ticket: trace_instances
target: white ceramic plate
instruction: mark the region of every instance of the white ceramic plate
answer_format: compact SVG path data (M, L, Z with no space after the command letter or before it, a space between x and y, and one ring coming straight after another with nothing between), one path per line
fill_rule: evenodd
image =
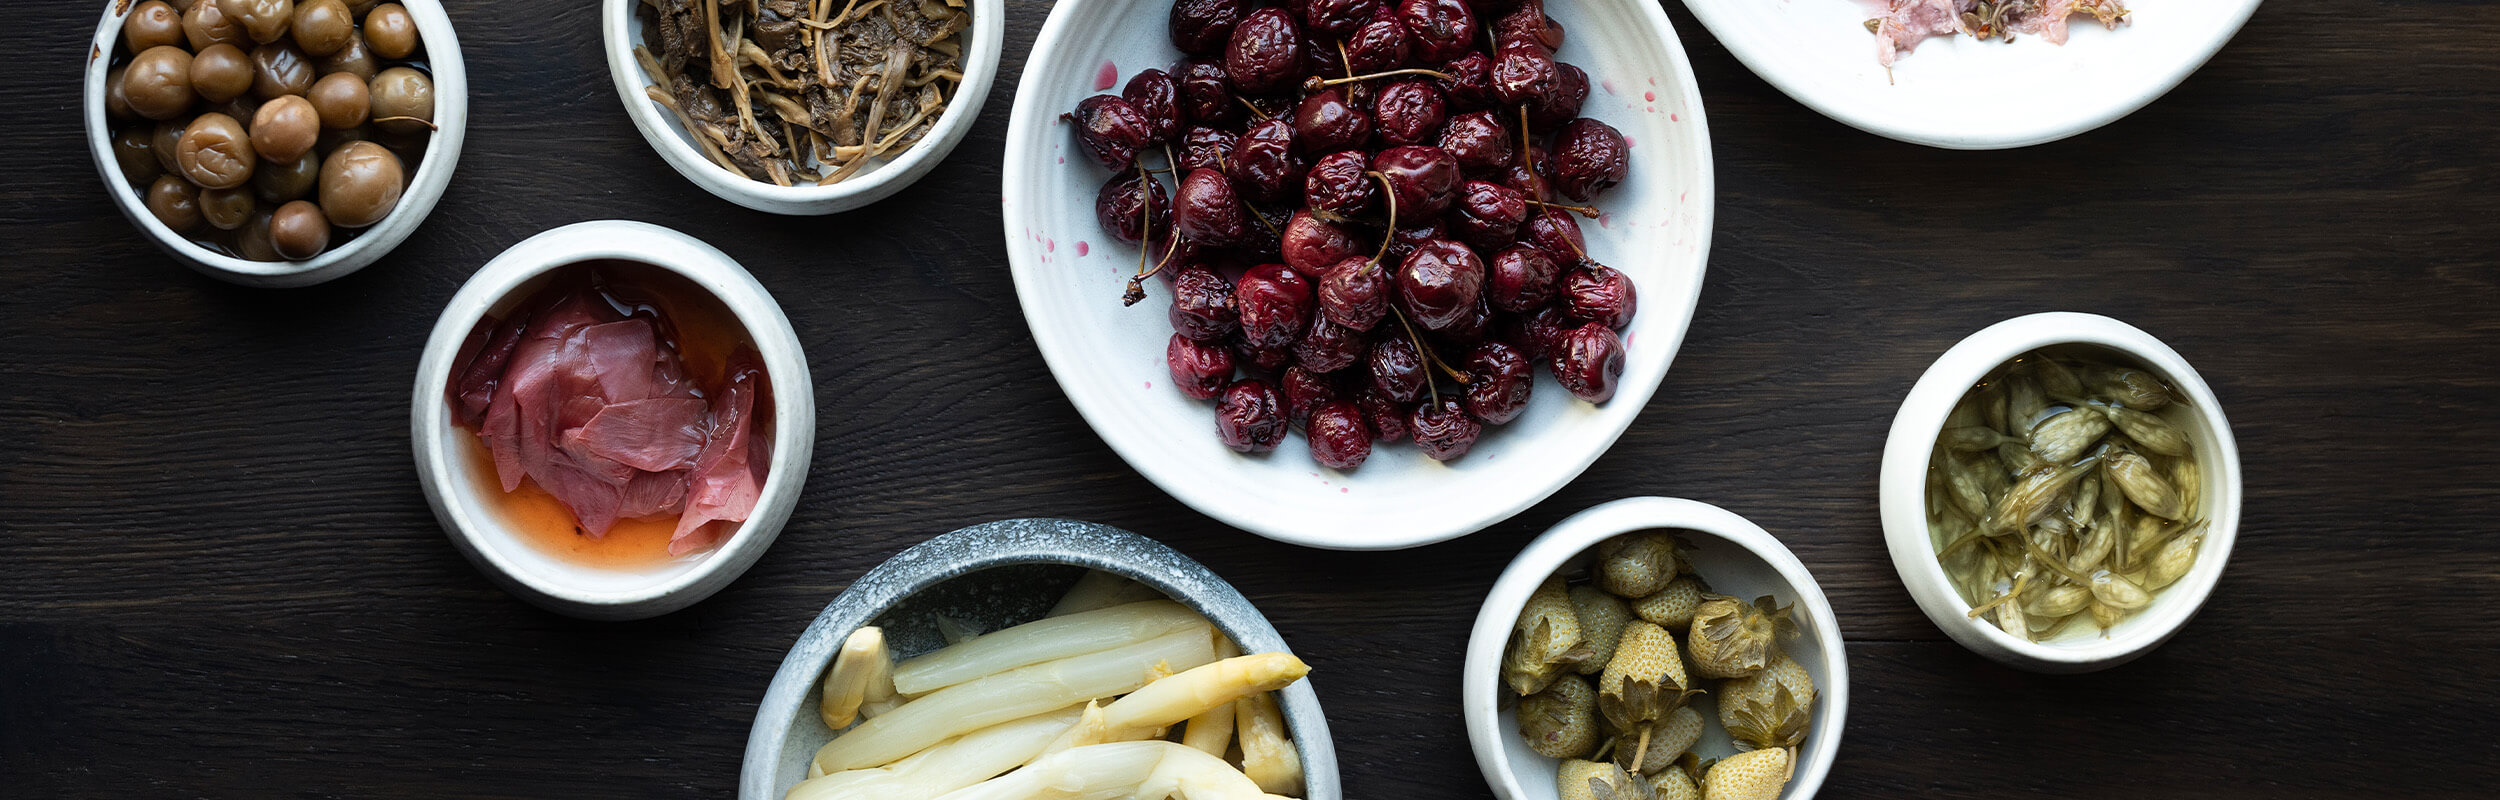
M1249 457L1228 451L1216 437L1211 403L1189 400L1172 387L1166 363L1169 293L1150 280L1147 300L1125 309L1118 301L1138 253L1100 231L1092 206L1107 172L1081 154L1059 115L1103 88L1096 77L1109 63L1122 83L1140 69L1165 67L1180 56L1167 41L1168 0L1065 0L1054 6L1026 68L1009 128L1001 199L1010 260L1024 314L1056 379L1095 430L1139 472L1190 506L1237 527L1289 543L1335 549L1386 549L1423 545L1473 532L1523 510L1567 484L1609 447L1647 403L1684 336L1698 295L1710 237L1714 193L1708 139L1692 72L1661 8L1638 0L1596 0L1556 4L1552 11L1570 30L1559 57L1588 71L1593 85L1583 113L1617 127L1632 141L1630 178L1601 198L1608 218L1584 225L1592 257L1630 274L1638 287L1639 313L1626 333L1629 359L1616 397L1599 407L1572 398L1540 367L1528 410L1510 425L1487 432L1470 454L1450 465L1433 462L1410 444L1378 447L1359 469L1344 473L1316 465L1298 432L1274 453Z
M1880 0L1683 0L1701 22L1748 68L1799 102L1841 122L1888 138L1951 149L1993 149L2019 147L2065 138L2104 125L2139 109L2173 88L2220 49L2255 10L2259 0L2129 0L2132 23L2113 31L2084 15L2070 20L2070 39L2061 46L2030 35L2011 42L1980 42L1964 36L1930 38L1897 60L1889 72L1877 62L1874 38L1862 25L1882 6Z

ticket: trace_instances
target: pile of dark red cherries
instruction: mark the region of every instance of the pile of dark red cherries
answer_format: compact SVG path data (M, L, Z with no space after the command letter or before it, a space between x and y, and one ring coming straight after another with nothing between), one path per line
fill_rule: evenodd
M1170 40L1187 55L1170 69L1136 73L1119 94L1089 97L1068 117L1083 152L1114 172L1097 194L1097 217L1114 237L1140 246L1140 275L1129 284L1127 302L1142 300L1146 274L1168 277L1173 298L1167 361L1176 385L1192 399L1215 399L1218 435L1239 453L1270 452L1292 427L1305 430L1315 461L1338 470L1360 466L1376 442L1414 441L1431 458L1448 462L1468 452L1486 427L1509 423L1527 407L1536 362L1547 362L1560 386L1592 404L1611 399L1625 362L1621 331L1635 313L1635 290L1626 274L1591 260L1575 214L1627 175L1629 146L1618 130L1578 114L1590 88L1584 71L1553 59L1565 33L1539 0L1293 0L1286 6L1258 6L1247 0L1176 0L1169 19Z

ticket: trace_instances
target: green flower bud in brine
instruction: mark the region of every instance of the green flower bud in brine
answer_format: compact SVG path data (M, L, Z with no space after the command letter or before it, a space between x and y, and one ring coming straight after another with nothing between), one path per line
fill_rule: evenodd
M2091 371L2085 378L2086 390L2092 397L2140 411L2154 411L2170 404L2174 399L2169 389L2159 379L2144 371L2125 368L2104 368Z
M2083 384L2079 375L2066 365L2053 359L2035 356L2028 361L2043 388L2053 397L2081 397L2084 393Z
M2121 575L2105 569L2092 574L2090 590L2096 602L2120 611L2136 611L2150 604L2153 596L2145 588Z
M1946 449L1955 452L1976 452L1992 449L2012 439L1993 429L1974 425L1968 426L1947 427L1941 434L1940 441Z
M2024 604L2026 615L2050 619L2060 619L2085 610L2094 598L2089 588L2072 584L2062 584L2044 591L2038 598Z
M2174 537L2153 554L2146 568L2145 588L2155 590L2167 587L2185 575L2194 565L2203 537L2203 527L2199 526Z
M2053 464L2066 464L2079 457L2108 431L2112 424L2108 418L2086 407L2069 409L2043 420L2030 431L2029 442L2034 456Z
M2097 465L2097 459L2089 458L2069 466L2036 468L2025 474L1999 498L1989 513L1985 527L1993 531L2011 530L2034 524L2060 506L2059 501L2074 482L2090 472Z
M2158 415L2116 406L2091 406L2096 410L2143 450L2166 456L2187 456L2194 446L2185 433Z
M2180 496L2147 459L2133 452L2121 450L2109 454L2104 461L2108 473L2128 499L2146 512L2165 519L2178 520L2186 512Z

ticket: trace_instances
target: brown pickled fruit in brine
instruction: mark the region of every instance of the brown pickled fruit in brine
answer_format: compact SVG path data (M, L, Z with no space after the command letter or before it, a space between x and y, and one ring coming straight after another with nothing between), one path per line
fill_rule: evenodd
M302 95L309 89L317 75L309 56L290 42L277 42L260 45L252 51L251 58L254 68L253 96L265 101L286 95Z
M292 38L299 48L308 55L317 57L330 55L345 47L355 32L355 22L353 14L341 0L311 0L296 5L291 27Z
M155 179L146 193L145 204L154 217L177 233L189 233L201 226L203 218L196 187L175 176L165 174Z
M387 133L403 136L418 134L432 129L434 106L433 83L425 73L409 67L392 67L382 71L370 82L370 114L375 125Z
M303 156L313 147L322 126L318 115L310 101L299 95L286 95L272 100L259 108L250 125L250 133L254 150L261 157L272 162L291 162Z
M123 23L124 47L134 55L158 46L182 46L189 40L184 30L181 13L162 0L146 0L135 7Z
M261 207L250 190L239 187L223 189L204 189L198 193L200 210L204 220L213 228L229 231L239 229L248 223L252 214Z
M409 58L417 48L419 41L414 19L405 7L395 3L387 3L374 7L365 17L364 34L375 55L384 59L399 60Z
M162 120L171 119L189 110L198 97L191 84L192 53L171 45L154 47L135 56L125 71L122 84L124 100L135 113L149 119Z
M257 157L245 126L230 116L212 112L199 117L186 126L176 145L176 158L183 176L203 188L216 189L240 186L250 179Z
M330 130L343 130L355 128L370 119L371 95L367 81L351 73L332 73L324 75L315 82L306 96L313 106L323 128Z
M278 207L271 215L269 233L273 249L282 257L292 260L304 260L318 255L328 246L332 225L320 208L310 201L295 200Z
M319 205L330 221L339 227L360 228L377 223L396 206L403 190L403 168L398 157L379 144L367 141L349 141L325 158L319 178Z
M242 96L251 90L254 82L255 68L248 54L234 45L221 43L201 50L193 56L190 69L190 78L193 89L204 99L211 103L223 103Z

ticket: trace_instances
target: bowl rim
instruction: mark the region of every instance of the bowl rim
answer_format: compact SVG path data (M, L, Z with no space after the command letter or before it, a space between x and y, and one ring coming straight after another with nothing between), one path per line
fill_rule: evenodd
M2241 462L2227 417L2208 383L2175 350L2141 329L2104 315L2070 312L2043 312L2012 318L1974 332L1941 355L1907 394L1888 433L1879 480L1879 507L1886 544L1900 579L1929 619L1963 647L2010 666L2044 672L2081 672L2117 666L2140 656L2173 637L2206 602L2225 569L2236 538L2243 492ZM1990 370L2028 351L2062 345L2094 346L2120 352L2179 388L2218 447L2200 467L2220 486L2204 500L2209 513L2203 549L2191 571L2156 597L2181 599L2144 610L2111 629L2119 635L2073 643L2042 643L2022 639L1966 617L1970 607L1952 588L1935 553L1925 519L1925 475L1936 439L1955 402Z
M1403 523L1390 529L1368 528L1359 537L1275 517L1271 500L1185 479L1154 456L1150 431L1125 424L1118 410L1074 379L1074 360L1089 357L1057 327L1033 322L1053 314L1042 302L1039 282L1064 276L1040 264L1019 242L1018 215L1011 212L1001 218L1020 309L1054 380L1091 429L1125 464L1183 504L1226 524L1272 540L1309 548L1351 551L1397 550L1436 544L1484 530L1552 497L1603 457L1640 416L1669 372L1691 328L1706 278L1715 223L1715 162L1700 85L1678 34L1659 3L1631 3L1660 41L1667 63L1681 80L1680 100L1686 113L1677 141L1688 142L1695 161L1695 181L1681 190L1692 199L1695 249L1690 279L1674 286L1660 284L1645 290L1692 298L1664 341L1642 339L1644 349L1655 348L1662 364L1657 381L1625 381L1604 408L1630 407L1600 444L1546 470L1542 486L1469 518L1434 519L1431 524ZM1040 107L1046 92L1019 85L1004 142L1008 152L1001 169L1003 201L1046 166L1016 158L1017 143L1036 137L1035 126L1047 126L1057 113ZM1022 83L1045 80L1033 66L1054 61L1062 44L1084 32L1070 32L1076 15L1069 10L1088 0L1064 0L1053 6L1026 61Z
M1293 651L1270 620L1240 591L1203 564L1151 538L1116 527L1073 519L1036 517L998 520L964 527L917 543L884 560L849 584L809 621L777 668L757 709L741 762L739 796L745 800L779 800L786 788L778 785L781 745L795 719L806 712L818 679L849 631L874 620L903 600L936 585L1000 567L1053 563L1111 572L1145 584L1200 613L1247 652ZM1310 677L1305 677L1279 691L1280 703L1302 762L1306 785L1303 800L1343 800L1335 745ZM1246 617L1213 608L1203 597L1238 600ZM1184 588L1173 576L1203 575L1204 586Z
M1004 0L969 0L973 22L966 40L963 82L928 134L884 164L869 167L866 173L832 184L817 186L781 186L748 178L713 162L672 126L678 123L643 94L651 80L633 56L632 17L640 0L602 0L600 14L602 45L612 83L622 106L647 143L679 174L717 197L754 210L791 215L821 215L856 209L896 193L923 177L956 148L976 123L1002 61L1005 18Z
M2075 116L2009 120L1998 129L1977 131L1927 124L1922 120L1869 117L1858 107L1834 102L1790 71L1773 65L1781 63L1776 55L1739 43L1727 47L1746 68L1797 102L1829 118L1868 133L1899 141L1944 149L1971 150L2013 149L2056 141L2095 130L2137 112L2177 87L2221 50L2253 14L2262 0L2231 0L2240 4L2235 15L2195 57L2183 60L2124 101L2108 105L2094 113ZM1731 38L1720 33L1723 27L1737 24L1733 18L1719 14L1719 0L1683 0L1688 9L1725 44Z
M436 88L436 127L397 207L354 239L304 261L259 262L215 252L168 228L148 211L139 192L123 177L111 149L112 124L105 117L104 94L107 74L120 46L123 20L138 6L134 1L107 4L87 54L81 114L90 153L115 207L157 247L203 274L242 285L283 288L313 285L350 274L380 259L406 240L438 204L447 189L464 146L469 104L465 66L456 32L440 0L395 0L409 9L425 48L427 66Z
M1718 506L1689 499L1648 496L1619 499L1592 507L1562 520L1530 542L1497 576L1471 628L1464 660L1461 695L1469 743L1488 786L1503 800L1533 800L1552 796L1525 790L1508 763L1506 741L1517 738L1498 723L1498 675L1502 653L1519 613L1535 588L1578 556L1613 536L1641 530L1674 529L1716 538L1747 551L1773 569L1790 587L1792 605L1804 612L1823 651L1822 706L1824 721L1797 756L1794 775L1781 796L1790 800L1805 800L1818 792L1837 755L1846 722L1849 694L1846 644L1827 596L1797 556L1759 525Z
M453 296L434 325L415 374L411 407L411 441L421 485L438 522L463 555L502 587L525 600L558 613L597 619L638 619L674 611L711 596L749 568L776 539L799 498L812 457L815 434L814 390L800 341L779 306L753 276L721 250L673 229L636 221L602 220L563 225L518 242L486 263ZM746 328L772 380L775 426L773 460L754 511L721 545L699 563L667 580L631 590L601 590L579 587L517 564L503 549L531 547L498 523L474 515L447 499L451 492L471 492L450 469L457 456L440 431L451 424L443 394L459 348L484 313L526 283L554 269L596 259L629 260L669 270L710 291Z

